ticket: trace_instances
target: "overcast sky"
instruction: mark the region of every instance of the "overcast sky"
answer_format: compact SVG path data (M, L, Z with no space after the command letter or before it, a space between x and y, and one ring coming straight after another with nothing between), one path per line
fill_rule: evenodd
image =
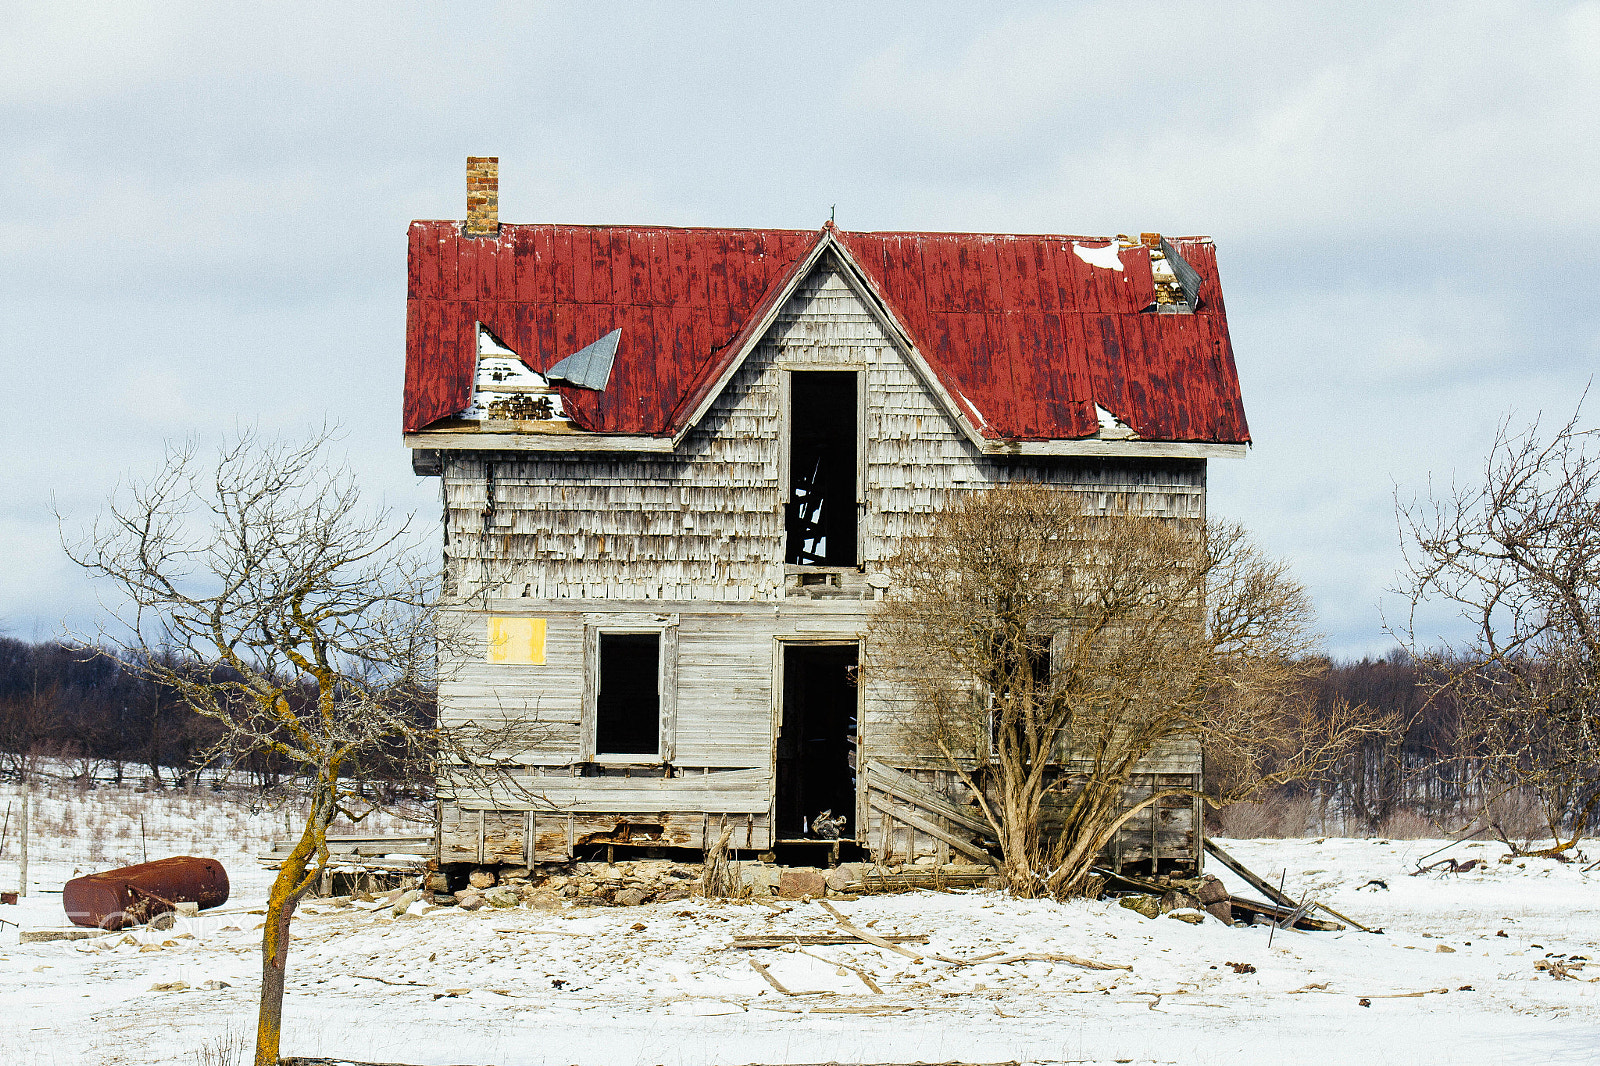
M95 514L120 475L151 472L166 440L249 425L296 432L331 417L345 425L350 460L373 495L436 523L437 482L413 477L400 435L407 221L464 217L464 157L499 155L503 221L817 227L835 204L841 227L1109 234L1153 231L1214 236L1254 447L1247 459L1211 462L1211 511L1243 520L1314 592L1331 653L1353 658L1387 649L1379 606L1400 562L1392 499L1475 470L1501 417L1566 416L1600 362L1594 313L1600 149L1600 5L1592 4L868 4L608 5L47 3L10 0L0 44L0 360L4 374L0 511L0 632L32 640L95 624L97 593L61 555L51 499L73 524Z

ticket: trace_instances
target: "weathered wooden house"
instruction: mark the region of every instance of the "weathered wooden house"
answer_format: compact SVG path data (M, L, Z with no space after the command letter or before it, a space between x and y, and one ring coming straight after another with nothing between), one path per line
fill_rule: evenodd
M759 852L813 836L822 812L844 817L839 833L881 857L978 857L981 826L931 763L894 749L894 693L853 681L867 621L890 585L882 563L952 493L1023 478L1126 499L1162 515L1203 517L1208 458L1242 455L1249 439L1210 240L1096 237L733 229L498 224L493 160L470 160L468 221L418 221L410 225L404 430L416 472L442 478L447 603L477 647L440 691L447 721L521 716L539 724L502 791L442 796L442 861L516 864L565 858L594 843L703 847L731 824L736 847ZM1197 809L1186 800L1131 823L1114 846L1114 862L1195 863ZM1200 754L1180 746L1151 759L1134 788L1196 778Z

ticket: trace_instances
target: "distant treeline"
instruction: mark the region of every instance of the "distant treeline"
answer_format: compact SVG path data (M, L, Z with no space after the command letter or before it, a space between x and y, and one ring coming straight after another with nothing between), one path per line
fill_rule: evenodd
M127 663L96 648L51 642L32 643L0 636L0 773L16 777L31 760L49 759L53 768L85 783L107 779L119 784L130 778L156 786L191 785L203 775L214 779L225 770L266 791L277 787L290 772L287 764L270 753L217 750L222 731L217 723L190 710L176 690L154 682ZM377 765L360 769L357 776L388 783L397 776L389 766ZM431 693L423 694L421 713L431 718L434 703ZM195 662L194 671L215 673L217 668Z
M46 756L83 779L146 779L163 786L193 782L202 772L228 768L256 787L270 790L283 780L287 767L264 753L226 753L208 759L221 733L214 722L189 710L175 691L152 682L116 658L91 648L48 642L35 644L0 636L0 772L15 775L24 756ZM1418 668L1401 651L1380 659L1329 663L1311 683L1311 696L1319 707L1332 707L1341 700L1395 713L1405 727L1401 733L1368 743L1322 777L1288 790L1276 798L1312 799L1347 826L1377 833L1401 812L1433 821L1448 820L1465 812L1477 798L1469 765L1455 756L1457 708L1447 696L1431 698ZM394 780L382 765L362 769L369 780ZM423 713L431 717L434 707L430 693Z
M1409 813L1431 821L1448 820L1461 814L1478 799L1475 780L1457 745L1459 714L1457 705L1448 692L1435 692L1408 655L1398 649L1382 659L1328 664L1328 669L1311 683L1318 706L1328 708L1340 701L1395 713L1402 728L1395 736L1371 740L1317 780L1307 783L1303 789L1330 803L1350 824L1376 833L1398 813Z
M1326 772L1262 797L1260 808L1252 812L1249 805L1210 817L1213 828L1244 836L1332 833L1411 835L1455 832L1487 812L1507 832L1537 833L1542 825L1535 797L1523 790L1496 790L1485 782L1478 762L1488 752L1474 751L1463 739L1462 710L1450 687L1438 684L1401 649L1386 656L1354 662L1325 661L1325 668L1307 683L1313 706L1326 713L1342 702L1392 713L1399 728L1391 735L1374 736Z

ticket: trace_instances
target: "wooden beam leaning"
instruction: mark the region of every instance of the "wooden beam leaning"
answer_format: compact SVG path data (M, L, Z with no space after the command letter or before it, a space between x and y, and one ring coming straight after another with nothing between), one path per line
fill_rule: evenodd
M1293 913L1301 904L1275 889L1240 863L1209 838L1204 839L1204 848L1226 867L1266 896L1268 900L1288 908ZM1379 932L1348 917L1321 903L1316 902L1316 906L1332 916L1365 932Z
M988 835L994 830L980 819L960 809L940 798L911 778L879 761L873 760L868 763L869 787L875 787L884 792L943 817L976 833Z
M932 822L907 810L896 808L886 800L876 795L869 795L869 803L887 817L891 817L946 843L951 847L982 863L994 865L995 860L982 848L939 827Z

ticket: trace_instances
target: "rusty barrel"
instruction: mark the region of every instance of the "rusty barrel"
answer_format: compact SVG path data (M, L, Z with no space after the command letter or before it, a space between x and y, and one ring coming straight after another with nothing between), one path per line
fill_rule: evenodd
M229 883L224 866L214 859L185 856L178 856L79 877L68 881L63 890L63 905L70 920L78 925L117 929L146 922L156 915L174 910L178 903L193 902L203 909L219 906L228 901Z

